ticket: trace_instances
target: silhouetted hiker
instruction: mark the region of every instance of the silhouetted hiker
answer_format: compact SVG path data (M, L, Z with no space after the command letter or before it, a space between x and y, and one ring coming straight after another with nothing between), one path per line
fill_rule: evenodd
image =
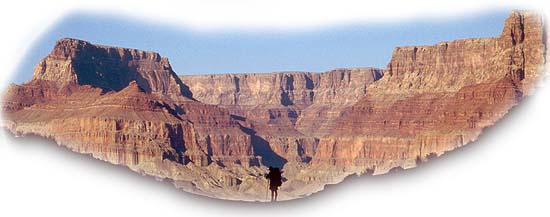
M265 176L269 181L269 188L271 191L271 201L276 201L277 199L278 194L277 191L280 185L281 186L282 185L282 181L281 172L279 168L273 167L269 167L269 173Z

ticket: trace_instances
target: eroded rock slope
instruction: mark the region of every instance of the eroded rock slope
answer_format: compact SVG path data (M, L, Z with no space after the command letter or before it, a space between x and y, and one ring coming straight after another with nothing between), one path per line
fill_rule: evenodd
M285 181L281 189L280 199L299 198L320 190L327 184L339 182L350 174L371 172L377 174L385 173L394 168L410 168L431 157L437 156L475 140L485 128L491 126L525 97L533 93L536 84L544 74L548 41L544 17L529 11L513 11L506 20L501 35L490 38L464 39L427 46L396 47L386 69L364 68L336 69L324 72L290 72L176 76L167 59L154 52L96 45L76 39L59 39L50 54L37 64L32 80L20 85L12 85L4 92L2 126L19 135L34 134L48 138L76 152L90 154L96 158L128 167L136 172L170 180L179 188L195 193L217 198L254 201L265 200L267 166L283 166Z

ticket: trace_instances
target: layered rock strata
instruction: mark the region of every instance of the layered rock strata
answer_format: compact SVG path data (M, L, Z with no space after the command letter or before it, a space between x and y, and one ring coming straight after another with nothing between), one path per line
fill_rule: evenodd
M320 190L327 184L337 183L350 174L374 173L381 174L396 168L411 168L424 161L474 141L486 127L493 125L526 96L531 94L544 73L548 40L545 21L542 16L530 11L513 11L505 21L502 34L493 38L464 39L427 46L396 47L386 69L364 68L337 69L324 72L287 72L213 75L176 75L168 61L157 53L125 48L100 46L76 39L60 39L50 54L37 64L32 80L20 85L11 85L4 94L2 126L19 135L34 134L55 140L59 144L80 153L85 153L109 162L126 166L140 173L170 180L178 187L187 191L212 197L236 200L265 200L267 166L283 166L284 181L280 194L282 200L302 197Z
M415 166L418 160L424 160L431 155L439 155L475 140L484 128L491 126L523 98L532 93L534 85L539 80L546 62L547 39L544 20L534 12L513 11L505 22L502 34L494 38L466 39L440 43L432 46L396 47L383 78L368 88L367 95L340 116L328 137L321 139L313 164L327 164L333 166L353 167L363 170L370 167L377 173L384 173L395 166L406 167Z
M288 72L266 73L236 74L198 75L180 76L184 83L188 85L194 96L199 101L225 108L234 116L243 120L252 128L261 139L268 143L271 149L286 161L307 162L313 157L320 136L326 135L342 111L355 103L366 94L368 86L382 77L382 70L373 68L354 68L350 69L337 69L321 73L307 72ZM282 164L277 162L269 162L273 164Z

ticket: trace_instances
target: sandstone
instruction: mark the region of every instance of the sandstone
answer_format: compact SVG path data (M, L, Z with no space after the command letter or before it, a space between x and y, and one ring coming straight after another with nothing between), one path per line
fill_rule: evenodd
M532 12L514 11L506 21L501 35L493 38L473 39L466 39L440 43L432 46L399 47L395 49L391 60L385 72L385 76L370 87L367 94L340 117L328 137L322 138L313 164L325 164L352 167L361 171L366 168L381 169L381 173L390 168L380 168L380 161L392 161L413 162L417 159L425 159L432 154L439 155L475 140L484 128L491 126L505 114L524 97L532 92L533 85L540 77L544 66L547 41L544 23L541 17Z
M337 183L352 174L382 174L395 169L407 169L476 140L485 128L492 126L525 97L532 94L545 69L548 40L544 17L530 11L513 11L506 20L501 35L489 38L462 39L425 46L396 47L386 69L366 68L343 68L320 72L288 72L177 76L167 59L154 52L97 45L81 40L65 38L58 41L50 54L38 63L31 80L21 85L12 85L4 92L2 126L17 135L37 135L55 140L60 145L111 163L126 166L134 171L161 179L169 179L179 188L189 192L222 199L256 201L265 201L267 165L283 167L285 181L280 189L280 200L303 197L323 189L325 185Z
M88 85L102 89L105 91L118 91L124 88L132 81L136 81L140 87L150 93L157 93L173 97L178 96L192 97L186 86L178 79L176 74L172 70L167 58L163 58L157 53L144 51L133 49L126 49L114 47L97 46L85 41L78 40L67 38L58 40L50 54L35 66L33 80L39 80L52 81L60 85L71 83L76 83L82 85Z

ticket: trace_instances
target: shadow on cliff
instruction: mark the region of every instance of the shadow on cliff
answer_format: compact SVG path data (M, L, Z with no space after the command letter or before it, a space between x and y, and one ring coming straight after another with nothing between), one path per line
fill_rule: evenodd
M122 56L118 53L109 53L96 47L97 45L90 45L86 44L84 52L79 52L77 57L73 60L74 64L74 69L77 73L78 84L85 85L90 85L94 87L102 89L103 93L110 91L119 91L127 87L131 81L136 81L140 88L141 88L147 93L151 93L153 90L148 79L139 73L139 66L130 64L131 59ZM175 81L178 86L182 95L190 99L194 100L193 95L188 85L184 84L172 69L170 65L163 68ZM112 58L121 60L121 63L119 63L105 60L114 59ZM156 76L164 76L159 71Z
M273 166L271 167L283 168L287 161L272 150L270 144L264 139L256 134L255 130L240 125L240 129L251 136L251 142L253 147L254 155L261 157L261 163L268 167ZM258 166L260 165L255 165Z
M123 183L150 189L161 196L178 201L183 201L191 206L206 209L215 207L220 209L237 210L262 215L268 212L272 213L295 212L310 208L314 209L325 203L331 203L344 199L339 197L345 191L355 192L359 191L363 192L367 189L376 189L391 186L405 185L406 183L417 182L429 175L433 175L451 165L459 164L466 158L491 153L491 149L498 148L498 144L488 143L492 137L499 136L498 132L510 127L523 117L521 110L532 105L533 97L528 97L515 107L496 124L496 126L485 129L478 140L467 145L447 153L440 157L430 159L428 163L423 163L418 167L412 169L404 170L397 168L386 174L374 176L364 175L360 177L351 175L338 184L326 186L324 190L307 197L288 201L282 201L275 203L252 203L237 201L222 200L193 194L177 190L170 181L163 181L161 185L152 176L143 176L130 170L124 166L115 165L98 160L94 158L71 151L66 148L59 148L54 141L35 136L29 136L16 138L11 134L3 130L3 135L8 136L9 146L23 155L31 152L50 155L54 158L66 158L68 164L81 164L84 170L88 167L94 168L98 167L108 175L113 175L109 177L116 186Z

